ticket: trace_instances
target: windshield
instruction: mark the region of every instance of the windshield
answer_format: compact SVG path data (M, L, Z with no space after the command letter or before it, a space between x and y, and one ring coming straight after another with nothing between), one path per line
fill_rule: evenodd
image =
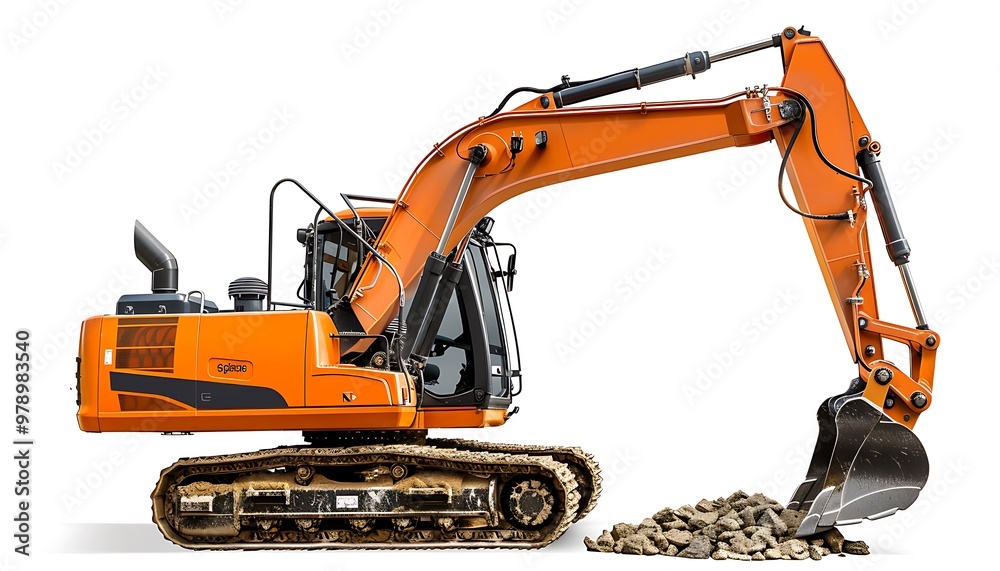
M321 256L315 267L311 255L307 259L307 271L309 290L306 297L310 300L315 300L317 308L323 309L345 296L350 288L364 260L362 255L359 255L359 246L356 239L348 233L343 232L340 226L333 222L328 221L320 224L318 250ZM366 234L379 233L384 222L384 218L365 218L367 227ZM318 271L319 279L315 278L313 271Z
M490 394L500 397L508 397L510 393L511 364L508 360L509 339L505 333L504 318L499 312L507 310L506 303L501 307L499 292L492 268L487 257L485 248L472 242L466 252L464 260L465 272L461 282L468 287L458 287L449 304L440 328L437 332L434 349L428 360L440 370L440 375L428 391L439 396L457 395L473 389L474 382L472 365L476 349L475 336L470 328L479 328L478 338L482 339L485 333L485 345L488 350L488 374L490 381Z

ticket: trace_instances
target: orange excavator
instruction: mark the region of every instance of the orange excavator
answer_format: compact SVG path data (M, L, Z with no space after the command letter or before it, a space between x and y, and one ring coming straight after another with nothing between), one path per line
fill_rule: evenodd
M172 253L136 221L135 254L152 272L152 293L122 296L113 315L92 317L83 322L77 372L78 422L84 432L302 430L306 444L224 456L185 458L163 470L152 494L154 521L169 541L193 549L542 547L592 510L602 487L595 458L576 447L506 444L428 437L428 429L498 427L516 414L521 372L508 294L516 272L516 248L494 239L490 210L512 197L546 185L729 147L775 142L781 156L778 189L785 206L803 219L858 375L845 392L825 400L818 410L819 434L811 464L788 507L807 512L797 536L808 536L839 525L888 516L913 504L928 477L928 457L911 428L932 400L933 367L940 337L928 327L908 265L910 253L878 157L880 149L855 106L840 72L819 38L792 26L762 41L719 53L694 52L673 60L583 82L568 79L549 89L517 88L491 114L453 133L422 160L396 200L341 194L348 207L335 212L296 180L282 179L271 189L268 279L240 278L229 285L233 309L220 309L200 292L178 293L178 265ZM578 107L577 103L705 71L721 61L777 47L785 73L780 86L759 86L715 99ZM294 301L271 298L275 191L286 188L302 192L316 204L312 220L296 233L305 251L304 276ZM915 327L879 319L866 218L874 209L891 259L898 268L915 317ZM909 349L909 363L895 364L884 357L883 340L899 341ZM502 111L512 96L527 91L533 98L513 110ZM782 182L786 174L795 200L786 197Z

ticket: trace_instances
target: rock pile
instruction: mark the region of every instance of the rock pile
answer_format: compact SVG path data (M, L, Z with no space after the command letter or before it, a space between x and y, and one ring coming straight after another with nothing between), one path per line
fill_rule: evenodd
M847 541L836 528L808 538L794 538L795 532L807 512L786 509L779 503L759 493L751 495L739 491L727 497L712 501L703 499L694 506L686 505L678 509L665 508L638 524L618 523L594 540L587 537L584 541L588 550L629 554L678 556L687 558L724 560L809 559L820 560L824 555L845 553L863 555L868 554L868 546L862 541Z

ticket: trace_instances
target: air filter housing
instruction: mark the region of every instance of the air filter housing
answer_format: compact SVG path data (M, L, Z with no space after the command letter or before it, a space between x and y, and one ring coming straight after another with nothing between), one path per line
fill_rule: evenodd
M251 277L242 277L231 282L228 289L228 293L229 297L234 299L234 311L238 312L259 311L263 311L263 301L267 295L267 283L260 279Z

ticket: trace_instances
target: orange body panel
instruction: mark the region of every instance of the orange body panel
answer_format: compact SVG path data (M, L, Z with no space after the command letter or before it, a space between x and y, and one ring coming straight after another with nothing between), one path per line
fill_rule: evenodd
M411 377L401 373L340 364L336 331L327 313L311 311L270 312L148 316L109 316L87 319L82 328L79 425L83 431L324 430L412 428L416 419L415 392Z

